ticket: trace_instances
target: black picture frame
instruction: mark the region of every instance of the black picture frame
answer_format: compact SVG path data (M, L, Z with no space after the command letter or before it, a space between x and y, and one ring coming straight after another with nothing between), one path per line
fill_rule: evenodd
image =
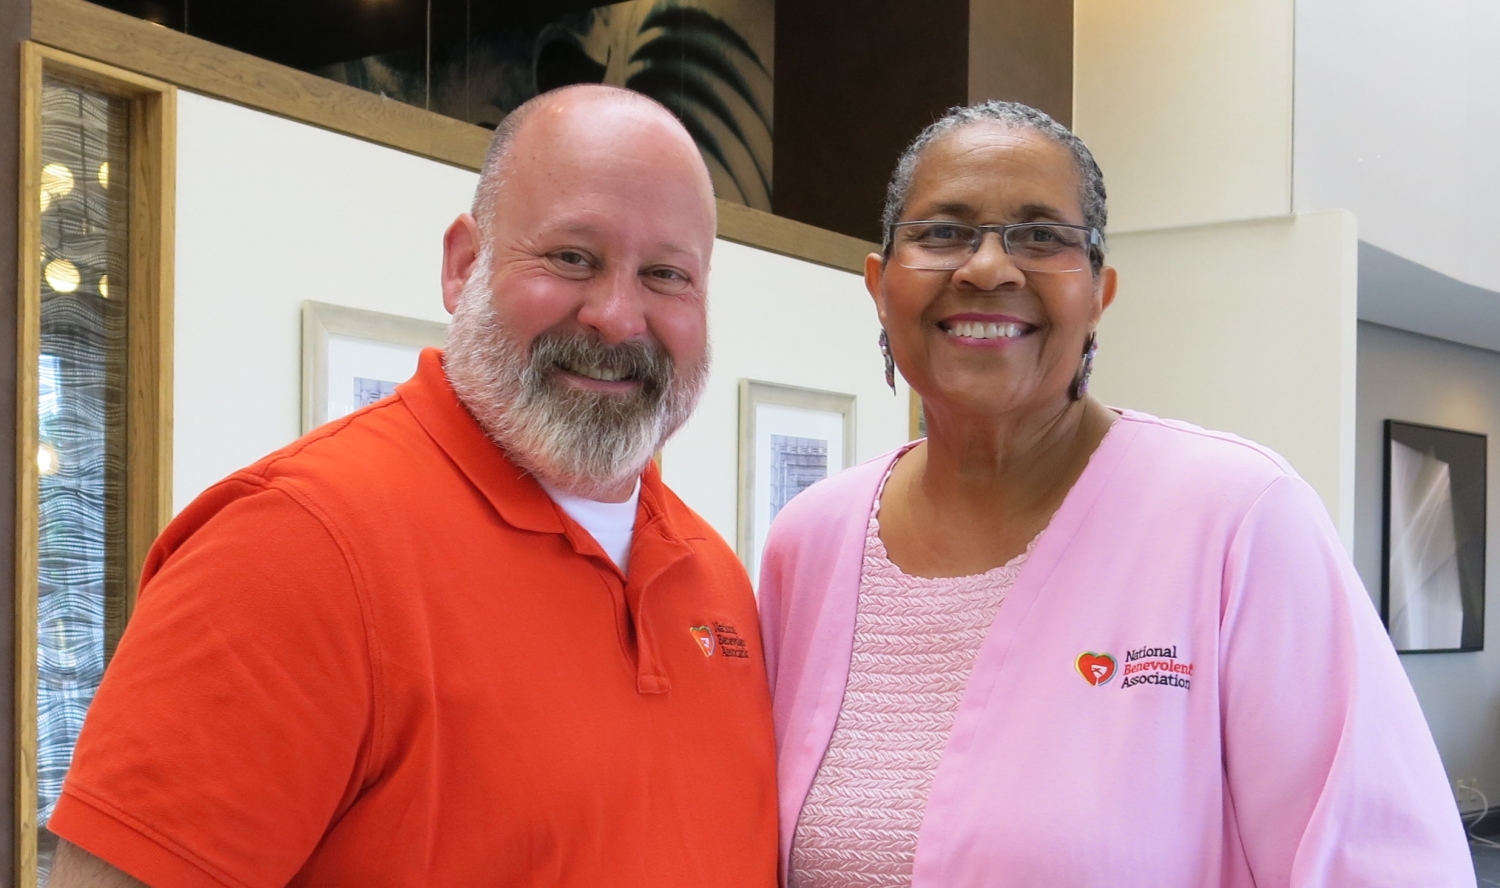
M1384 422L1384 450L1381 617L1399 653L1430 653L1480 651L1484 646L1487 480L1487 435L1389 419Z

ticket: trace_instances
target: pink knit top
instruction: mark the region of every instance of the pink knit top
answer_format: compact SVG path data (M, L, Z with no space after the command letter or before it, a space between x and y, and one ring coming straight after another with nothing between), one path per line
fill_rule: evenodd
M1001 603L1031 551L1031 546L1010 562L982 574L952 578L920 578L907 575L889 559L879 534L877 494L866 537L849 675L836 726L796 826L788 874L790 888L881 888L911 885L914 855L927 797L976 656Z

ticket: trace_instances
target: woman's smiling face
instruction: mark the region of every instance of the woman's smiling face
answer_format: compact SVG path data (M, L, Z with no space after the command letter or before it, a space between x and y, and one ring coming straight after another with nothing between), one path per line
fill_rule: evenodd
M966 413L996 415L1014 411L1060 409L1068 403L1068 389L1080 366L1084 343L1114 295L1115 270L1062 272L1021 272L1004 251L998 234L990 233L964 265L951 272L910 269L874 254L866 261L866 281L901 372L928 403ZM901 220L949 220L974 225L1049 222L1083 224L1079 174L1068 149L1038 132L995 122L969 124L937 140L924 151L916 168Z

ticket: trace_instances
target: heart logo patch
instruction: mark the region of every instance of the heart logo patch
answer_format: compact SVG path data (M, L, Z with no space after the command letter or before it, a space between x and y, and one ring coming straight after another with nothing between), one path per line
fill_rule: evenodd
M712 657L716 649L716 637L710 627L706 625L689 627L689 632L705 656Z
M1102 686L1113 678L1117 669L1117 663L1114 657L1106 653L1084 652L1079 655L1074 663L1079 675L1092 686Z

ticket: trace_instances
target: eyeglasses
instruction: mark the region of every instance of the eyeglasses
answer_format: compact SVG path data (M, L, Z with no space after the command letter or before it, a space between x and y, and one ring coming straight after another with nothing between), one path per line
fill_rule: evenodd
M1026 223L974 226L948 221L922 220L894 223L890 233L892 256L899 265L916 270L952 271L962 267L978 249L986 233L993 232L1000 236L1003 248L1019 270L1032 272L1074 272L1090 267L1090 252L1099 246L1102 239L1099 230L1085 226L1057 223Z

